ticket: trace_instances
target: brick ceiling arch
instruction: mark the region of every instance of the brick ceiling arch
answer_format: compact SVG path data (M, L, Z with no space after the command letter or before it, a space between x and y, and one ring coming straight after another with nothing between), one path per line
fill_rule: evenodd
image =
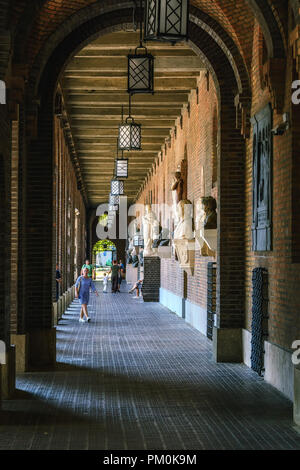
M92 15L111 8L133 6L134 2L123 0L111 0L104 5L96 0L78 0L72 3L61 0L41 0L37 2L32 2L24 8L24 1L14 3L20 4L19 9L15 8L21 17L16 31L15 50L15 62L20 62L26 58L26 62L33 64L42 48L54 32L71 19L77 15L77 19L87 20ZM280 23L276 8L277 1L263 0L234 0L209 0L192 0L191 5L200 9L216 21L222 27L238 46L240 53L248 67L250 67L251 33L251 24L256 16L263 31L270 57L283 57L285 48L283 27ZM73 19L71 23L75 26Z
M108 31L115 25L131 22L132 16L131 8L115 10L110 7L102 8L103 15L93 17L87 22L82 24L63 39L50 56L42 58L48 63L43 71L41 81L35 82L36 74L32 73L30 82L31 86L39 84L40 92L48 86L49 76L56 76L56 81L65 63L75 50L78 50L94 36L102 31ZM221 49L225 56L235 77L234 84L235 93L244 92L250 94L250 90L247 71L243 66L243 62L237 46L227 33L222 29L218 23L194 7L192 10L192 23L197 23L198 30L203 29L207 37L206 42L215 46L209 46L209 50L216 50ZM41 61L34 66L32 71L41 71ZM62 36L64 31L70 30L70 26L66 26L60 33L56 32L58 37ZM194 37L191 42L198 42L199 49L201 50L205 43L199 44L198 38ZM214 68L214 61L212 55L210 61L213 70ZM116 21L111 21L112 16L115 16ZM218 55L216 55L215 62L218 60Z
M237 46L228 34L213 20L195 8L192 15L190 41L205 61L206 66L211 70L216 83L221 85L219 92L220 101L225 108L230 108L232 117L231 126L235 127L235 120L234 99L237 93L244 93L249 99L251 95L247 72ZM132 8L126 8L107 12L91 19L74 30L60 43L52 53L45 66L39 83L39 91L38 95L41 99L39 128L44 129L45 125L49 126L53 109L53 98L58 80L69 58L74 54L74 50L81 49L84 44L88 44L95 35L103 35L119 29L121 24L128 23L132 20ZM212 30L213 26L218 28L218 34ZM210 24L206 24L205 20L210 20ZM34 85L34 74L31 78Z

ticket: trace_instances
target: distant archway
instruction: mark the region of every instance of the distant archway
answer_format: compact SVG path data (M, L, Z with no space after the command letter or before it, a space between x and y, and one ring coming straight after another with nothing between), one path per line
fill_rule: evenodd
M93 264L96 265L96 269L108 268L112 265L112 261L117 258L117 249L115 244L110 240L100 240L94 244L92 251L92 256Z

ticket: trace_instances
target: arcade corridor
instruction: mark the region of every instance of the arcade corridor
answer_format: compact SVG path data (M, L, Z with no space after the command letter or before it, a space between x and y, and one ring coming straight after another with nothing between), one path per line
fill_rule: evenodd
M247 449L300 449L300 61L300 0L0 0L0 443L0 449ZM110 275L115 290L121 281L122 293L88 298L91 278L105 283ZM79 323L78 294L84 310L90 299L91 324ZM126 291L137 283L143 299L135 300ZM81 294L74 290L80 282Z
M134 299L126 293L128 287L123 285L122 294L114 296L110 294L91 297L91 323L78 324L78 302L74 301L57 326L57 366L55 371L20 374L17 379L17 398L3 402L0 432L0 449L136 449L300 449L300 435L292 427L292 403L243 364L217 364L213 361L211 342L193 328L159 304L147 303Z

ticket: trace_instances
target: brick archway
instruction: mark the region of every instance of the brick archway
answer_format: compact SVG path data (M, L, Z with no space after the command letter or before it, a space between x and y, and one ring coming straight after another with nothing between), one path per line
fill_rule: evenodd
M99 240L97 236L96 228L98 223L98 216L96 216L96 210L92 210L89 215L88 224L88 238L87 257L92 259L92 251L93 247ZM117 251L117 255L118 259L122 259L124 263L125 258L126 240L117 238L116 239L108 238L108 239L115 244Z
M240 131L236 126L235 98L238 93L247 95L250 100L250 87L247 80L247 73L237 47L227 33L219 27L217 32L213 32L212 28L218 25L194 8L190 26L190 40L193 46L205 61L213 76L218 90L220 105L220 121L221 127L219 169L219 198L218 205L220 209L219 226L222 237L219 236L218 279L218 325L225 327L242 327L244 315L244 239L242 235L244 224L244 169L245 143ZM43 287L36 295L36 309L32 306L26 323L30 327L50 327L51 319L51 257L49 253L52 237L52 212L49 208L49 203L52 199L52 159L53 111L56 85L61 72L68 58L79 48L98 34L104 34L132 21L132 9L122 9L95 17L70 33L59 45L49 58L38 86L41 100L37 125L37 139L32 142L29 149L28 175L38 174L42 175L38 183L44 198L36 202L35 194L28 196L27 207L35 208L28 211L27 227L43 227L43 238L39 229L32 229L28 238L28 247L39 243L41 254L41 261L44 266L41 282ZM238 200L239 218L232 212L231 199ZM233 267L231 261L233 250L237 263ZM232 292L233 286L239 293L235 297ZM233 148L232 139L236 142Z
M124 0L112 0L105 5L101 4L92 0L79 1L74 5L67 7L52 0L42 0L34 5L29 5L23 0L19 0L14 7L15 36L14 40L15 48L15 61L22 63L25 57L32 66L34 62L36 71L42 70L49 56L67 34L92 18L113 10L133 8L135 2ZM208 3L204 0L194 0L192 5L203 11L208 15L218 21L224 30L230 31L238 46L240 34L243 41L247 36L247 26L250 14L256 17L264 34L268 50L269 57L283 57L285 48L283 27L275 3L268 0L247 0L237 8L228 0L212 0ZM48 20L51 16L51 23L50 28ZM39 42L43 44L39 49Z

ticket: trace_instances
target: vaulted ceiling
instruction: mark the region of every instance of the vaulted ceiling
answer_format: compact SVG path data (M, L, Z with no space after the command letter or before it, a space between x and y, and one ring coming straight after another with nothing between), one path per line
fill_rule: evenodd
M139 43L139 31L120 31L102 36L82 49L67 65L61 83L65 104L87 194L90 205L96 207L99 203L107 202L110 189L110 181L113 175L117 144L118 126L121 120L121 110L124 105L124 118L128 115L127 70L127 55L133 52ZM204 67L200 59L185 41L175 45L167 43L147 43L148 51L155 57L154 94L135 94L132 99L132 114L136 122L142 124L142 150L135 152L124 152L124 157L129 158L129 176L125 184L125 192L130 202L134 200L148 172L181 112L184 105L188 103L189 92L197 87L197 78Z

